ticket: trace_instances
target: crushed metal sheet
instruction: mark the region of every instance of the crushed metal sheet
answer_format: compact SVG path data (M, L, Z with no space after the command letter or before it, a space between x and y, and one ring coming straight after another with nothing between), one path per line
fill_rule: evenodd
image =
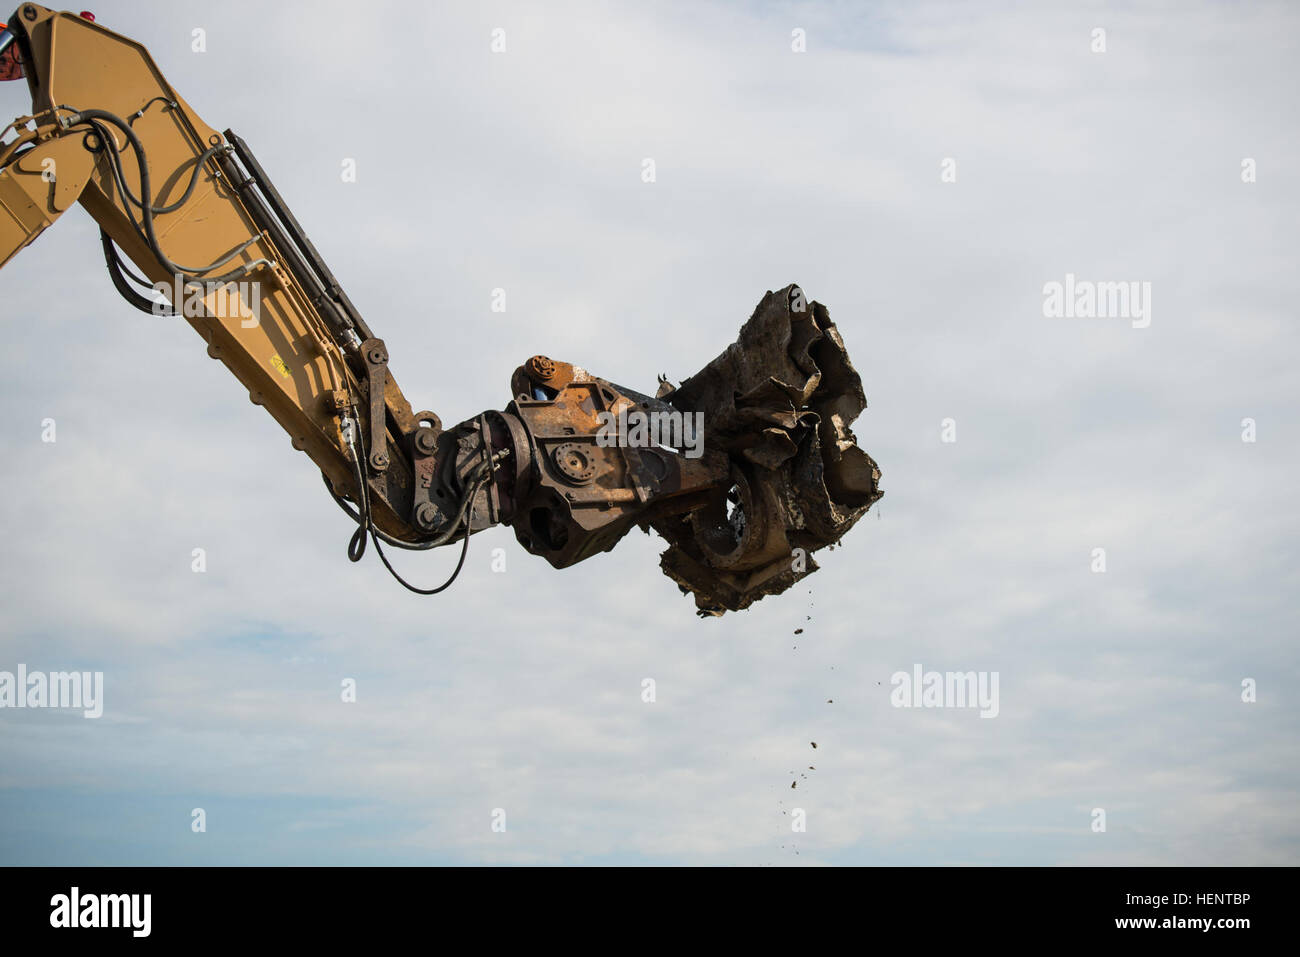
M838 542L881 496L880 471L874 460L858 446L850 427L867 405L861 379L825 306L807 301L796 285L766 294L731 346L677 389L661 389L663 399L682 411L703 413L706 447L727 453L732 463L730 487L707 506L689 514L651 523L672 546L661 555L661 568L686 593L692 593L702 617L743 609L765 596L780 593L819 568L810 554Z

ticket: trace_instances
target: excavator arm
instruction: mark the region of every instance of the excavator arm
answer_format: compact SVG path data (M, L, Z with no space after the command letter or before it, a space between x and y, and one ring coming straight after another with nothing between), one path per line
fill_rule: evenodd
M793 285L764 297L735 344L676 389L664 380L653 397L613 384L571 364L535 355L513 371L509 404L446 429L432 411L414 411L390 371L387 350L354 306L243 139L207 126L169 84L144 47L81 16L23 3L0 33L0 78L27 80L33 108L0 133L0 268L75 203L79 202L98 223L109 276L120 294L138 309L187 321L246 389L251 401L265 408L324 475L329 492L355 523L348 556L359 561L369 541L392 572L382 544L418 551L459 542L462 565L470 534L495 524L510 525L524 548L563 568L613 547L633 526L657 530L670 544L660 565L706 616L737 609L784 589L817 568L809 553L837 541L880 496L878 467L858 446L849 426L866 405L860 380L825 309Z

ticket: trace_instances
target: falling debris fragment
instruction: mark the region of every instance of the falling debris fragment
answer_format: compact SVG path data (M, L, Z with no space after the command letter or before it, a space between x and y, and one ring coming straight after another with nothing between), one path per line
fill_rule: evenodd
M799 635L803 633L803 628L799 628L794 631L794 635Z
M816 749L818 746L816 742L810 742L812 749Z
M793 789L797 788L797 781L792 781L791 788Z

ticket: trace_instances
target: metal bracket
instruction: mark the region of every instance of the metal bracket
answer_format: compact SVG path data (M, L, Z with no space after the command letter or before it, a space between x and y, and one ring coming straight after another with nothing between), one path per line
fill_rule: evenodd
M385 471L390 463L387 447L387 429L385 411L385 388L387 376L388 353L384 341L372 337L362 344L362 355L367 371L369 418L370 425L369 440L370 446L368 459L371 468L377 472Z
M433 413L426 410L415 414L417 428L411 439L411 455L414 478L412 497L412 522L423 531L433 530L441 520L441 511L432 499L436 481L437 453L441 431L441 420Z

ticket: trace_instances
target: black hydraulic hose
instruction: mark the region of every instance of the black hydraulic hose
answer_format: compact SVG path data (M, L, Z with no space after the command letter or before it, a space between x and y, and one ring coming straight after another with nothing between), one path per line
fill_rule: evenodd
M153 247L147 234L135 217L131 204L141 207L143 219L144 208L130 191L125 178L119 151L111 134L103 124L96 120L90 120L89 124L105 144L114 180L119 191L128 202L123 203L123 210L128 220L142 240ZM185 274L189 272L199 274L208 272L227 262L256 241L254 236L221 260L200 269L188 269L184 267L176 267L181 271L176 273L183 279L186 285L205 282L220 283L229 280L225 277L203 280ZM161 258L165 259L159 250L155 253ZM168 261L164 264L175 266Z
M152 207L147 211L131 192L127 183L121 161L120 152L112 135L99 121L93 120L89 122L106 145L111 168L119 191L128 202L123 204L123 209L136 231L171 271L182 278L185 284L208 282L217 284L226 282L248 272L254 264L250 264L228 275L201 280L198 276L212 271L230 260L257 241L256 235L224 257L206 266L197 268L179 266L166 258L156 243L137 220L131 208L132 204L141 209L141 221L147 220L152 229L152 212L171 212L181 204L173 204L160 210Z
M167 214L175 211L185 204L191 197L198 183L199 175L202 171L204 164L224 148L223 144L208 149L198 156L188 185L182 197L174 203L161 207L150 207L155 215ZM128 189L127 196L138 206L144 205L131 194Z
M456 566L446 581L436 587L425 589L417 587L404 579L393 566L380 545L380 534L391 541L390 537L379 531L373 520L367 480L367 464L352 438L348 436L345 441L352 454L354 479L358 482L358 512L354 514L334 491L327 477L323 476L332 496L345 511L356 519L358 524L348 545L348 557L353 562L359 561L365 554L367 532L374 543L376 552L392 577L407 590L420 595L433 595L444 591L452 585L459 575L466 559L474 514L473 501L494 470L497 456L490 457L480 464L466 484L466 491L456 516L443 533L427 543L421 543L420 548L433 548L450 541L464 522L464 535L461 552ZM395 543L407 548L416 548L403 543Z
M121 272L126 278L142 288L151 290L155 288L155 284L137 274L123 261L121 256L117 254L116 246L114 244L114 253L117 264ZM101 236L105 233L101 227ZM109 237L110 243L112 242L111 236Z
M177 102L165 96L158 95L153 97L142 106L136 113L132 114L129 123L133 126L135 121L143 116L146 112L154 103L159 102L172 109L179 107Z
M112 283L121 296L130 304L141 311L157 316L168 316L175 315L174 311L163 303L158 303L141 294L128 283L123 273L123 268L111 238L101 228L100 233L101 243Z
M421 542L407 542L393 536L375 526L376 535L385 543L401 549L412 551L424 551L438 547L442 543L432 540L428 540ZM334 490L329 478L322 471L322 478L330 495L343 511L351 518L354 523L361 521L359 513L355 510L341 497Z
M405 550L422 551L440 547L455 539L457 533L460 529L473 500L487 480L487 475L482 474L486 467L481 464L476 472L467 479L467 494L463 496L456 515L435 538L415 543L403 541L392 536L385 532L372 522L370 524L378 536L386 543ZM352 509L334 490L328 477L322 472L322 478L331 496L339 506L354 522L362 523L362 514ZM354 480L357 476L356 465L354 460Z
M353 442L349 439L348 444L353 454L354 477L358 487L358 501L359 513L358 526L349 542L347 552L349 560L355 563L361 560L366 550L368 532L373 523L368 486L364 472L363 458Z
M162 215L174 212L183 206L189 200L198 184L200 174L205 164L217 154L226 148L225 144L218 144L205 150L197 157L186 189L179 200L166 206L151 206L151 210L154 215ZM133 194L123 178L120 184L121 193L135 206L143 210L144 202ZM106 135L98 123L92 123L97 129L101 138L107 140L106 145L116 149L116 142Z
M197 278L202 274L216 268L232 256L201 269L188 269L175 264L162 251L155 232L153 219L154 209L150 202L138 202L131 196L127 202L136 202L142 213L143 235L151 250L164 267L187 283L201 284L205 282L220 283L233 281L247 274L254 264L247 264L217 277ZM151 200L150 176L145 148L134 130L126 121L109 111L91 109L78 112L68 120L68 125L73 126L85 123L95 128L93 121L99 120L117 127L125 135L135 154L139 170L141 195ZM109 136L104 140L111 159L117 164L117 146L113 137ZM120 181L119 188L126 192L125 183ZM115 168L121 181L120 168Z
M460 555L456 566L449 577L442 585L427 589L417 587L406 581L393 567L384 553L376 537L375 541L375 548L384 565L395 580L409 591L422 595L434 595L444 591L452 585L461 571L466 560L470 533L467 525ZM471 507L470 516L471 523L473 518L473 510Z

